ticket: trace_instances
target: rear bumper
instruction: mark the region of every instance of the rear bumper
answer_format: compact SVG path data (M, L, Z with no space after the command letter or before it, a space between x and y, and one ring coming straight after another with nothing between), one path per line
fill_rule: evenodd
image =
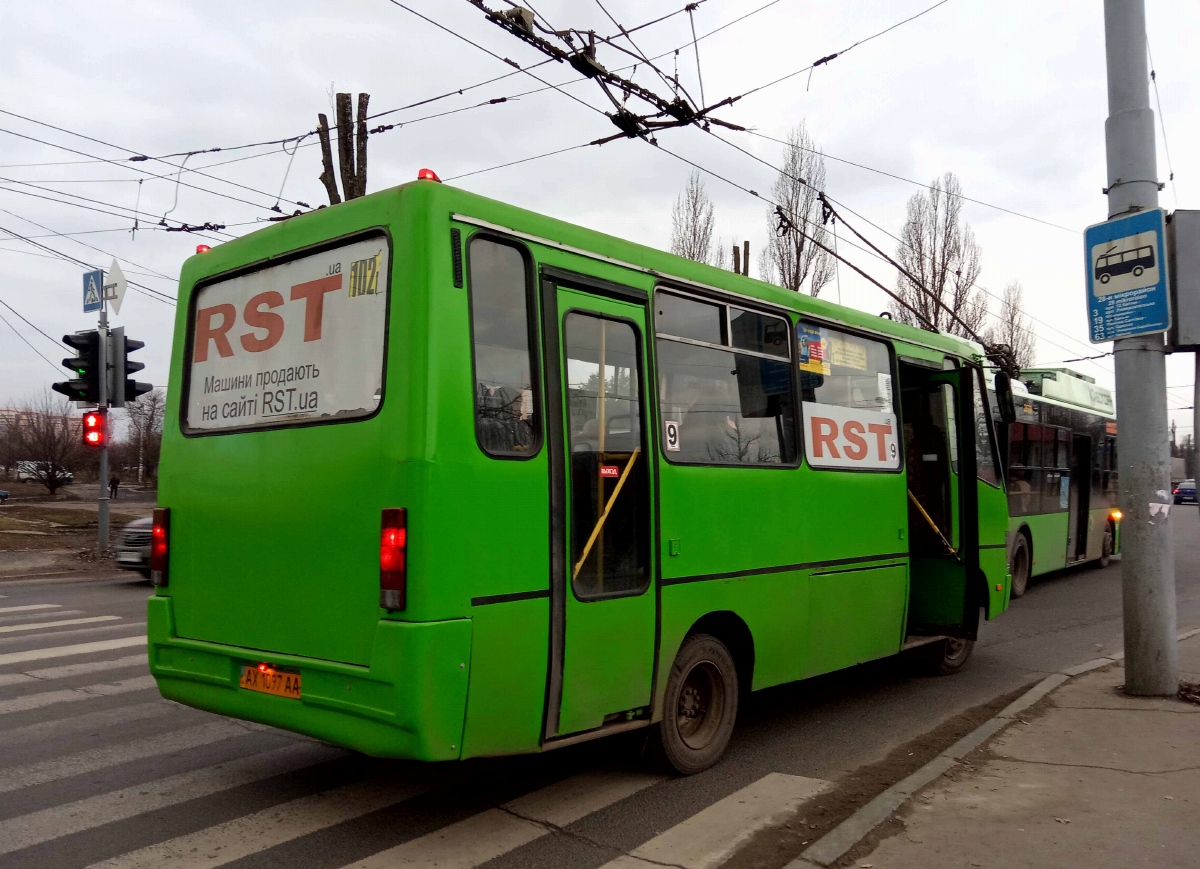
M164 697L197 708L290 730L375 756L433 761L457 759L461 751L470 662L471 626L469 619L419 623L380 620L376 628L370 665L363 667L180 638L176 634L171 597L155 597L148 601L148 639L150 668ZM264 662L302 674L302 699L296 700L241 689L238 685L242 665Z

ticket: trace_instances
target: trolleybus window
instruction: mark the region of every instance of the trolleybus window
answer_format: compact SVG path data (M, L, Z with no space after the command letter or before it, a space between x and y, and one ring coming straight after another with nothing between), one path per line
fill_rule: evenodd
M805 450L809 464L817 468L872 470L897 470L901 463L897 414L895 410L890 354L885 344L825 326L801 322L797 327L802 406L805 429Z
M788 465L796 461L795 426L787 320L777 317L659 291L655 297L660 414L663 424L663 442L667 457L672 462L725 465Z
M474 394L476 435L480 447L488 454L499 457L528 457L536 452L540 444L540 422L534 386L528 306L528 276L526 260L519 248L484 238L475 238L469 248L470 279L470 301L475 380Z
M992 438L989 429L989 419L984 402L984 385L981 372L977 372L976 388L974 392L976 448L977 478L993 486L1000 487L1000 479L997 473L996 455ZM988 391L988 398L994 401L994 392Z

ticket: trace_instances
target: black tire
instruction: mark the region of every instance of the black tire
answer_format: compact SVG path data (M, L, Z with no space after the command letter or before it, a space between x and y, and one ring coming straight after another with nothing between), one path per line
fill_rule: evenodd
M952 675L962 669L970 658L975 644L974 640L949 638L930 645L929 670L936 675Z
M1023 533L1018 533L1010 557L1010 565L1011 581L1010 598L1015 599L1024 595L1027 589L1031 571L1031 557L1029 544L1027 539Z
M1105 528L1102 543L1102 554L1095 564L1100 568L1107 568L1111 562L1113 551L1113 533L1111 525Z
M739 686L734 660L725 645L714 636L695 633L684 640L671 669L664 700L664 716L658 727L658 749L663 763L679 775L693 775L713 766L723 755L733 731L739 700Z

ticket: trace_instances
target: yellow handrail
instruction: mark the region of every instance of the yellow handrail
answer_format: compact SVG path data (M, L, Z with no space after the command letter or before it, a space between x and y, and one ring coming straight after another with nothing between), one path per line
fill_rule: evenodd
M573 568L572 581L576 579L596 540L616 499L620 492L640 452L640 446L634 449L626 466L595 525L579 559Z
M917 508L920 513L925 519L951 554L957 556L957 552L944 535L941 530L917 499L910 489L908 491L908 497Z

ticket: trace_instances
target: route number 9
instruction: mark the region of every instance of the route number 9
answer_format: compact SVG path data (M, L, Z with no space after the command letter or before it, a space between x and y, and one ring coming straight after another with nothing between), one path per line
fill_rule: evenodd
M680 423L677 421L664 421L664 433L665 447L667 451L680 451Z

